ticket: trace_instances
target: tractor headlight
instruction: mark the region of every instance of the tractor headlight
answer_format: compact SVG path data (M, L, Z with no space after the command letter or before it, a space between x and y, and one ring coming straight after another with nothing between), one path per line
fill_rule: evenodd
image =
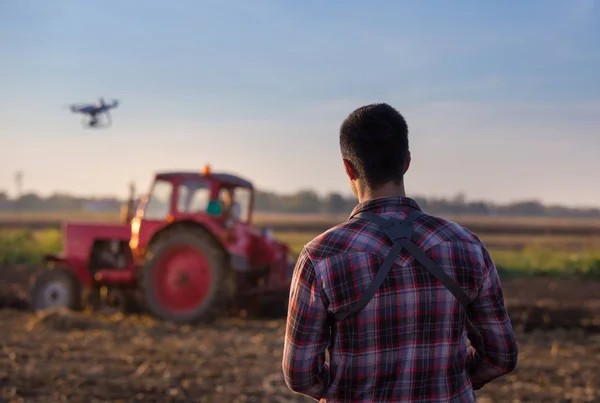
M131 224L131 231L133 235L138 235L140 228L141 222L139 218L137 217L136 217L132 219Z
M141 224L141 219L138 217L136 217L132 219L131 224L131 233L129 245L130 248L135 250L138 246L139 242L139 232Z

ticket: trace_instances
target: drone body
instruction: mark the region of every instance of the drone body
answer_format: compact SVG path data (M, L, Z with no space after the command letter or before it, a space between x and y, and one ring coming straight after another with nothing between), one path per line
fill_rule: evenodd
M100 98L98 104L75 104L68 106L72 113L80 113L88 117L88 120L83 122L84 127L95 128L102 128L110 126L112 122L110 117L109 110L115 108L119 105L119 101L114 99L112 103L106 104L103 98ZM103 121L98 119L103 115Z

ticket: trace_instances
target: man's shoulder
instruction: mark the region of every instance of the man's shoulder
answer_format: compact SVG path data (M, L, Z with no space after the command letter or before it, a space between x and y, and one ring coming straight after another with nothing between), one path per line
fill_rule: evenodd
M315 237L305 245L304 252L313 260L319 260L342 253L349 251L356 241L356 237L359 237L367 235L364 230L364 225L356 220L347 220L328 229Z
M424 239L425 243L432 245L436 244L449 242L459 244L465 244L483 246L483 242L475 233L454 221L449 220L439 216L423 213L416 223L416 230Z
M305 245L304 252L313 260L319 260L343 253L359 251L359 245L366 245L373 236L376 230L373 226L362 220L348 220L329 229L315 237ZM423 248L428 249L439 244L446 243L473 245L483 247L483 243L477 235L468 229L453 221L424 212L415 222L415 235L412 239ZM386 214L386 218L394 219L395 218L402 219L402 213Z

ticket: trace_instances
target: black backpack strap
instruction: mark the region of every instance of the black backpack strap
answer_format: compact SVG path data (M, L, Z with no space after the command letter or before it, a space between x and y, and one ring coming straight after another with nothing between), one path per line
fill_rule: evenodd
M413 255L418 262L419 262L454 295L463 306L467 309L470 303L469 298L453 280L414 243L410 240L414 230L414 223L423 213L419 210L414 210L402 221L394 221L386 219L370 212L361 212L354 217L366 220L380 226L386 235L391 239L393 243L392 247L385 258L375 277L365 292L357 302L349 310L338 312L333 314L333 318L337 321L341 321L364 308L374 296L388 274L400 253L403 248Z
M403 239L408 239L412 236L414 221L422 214L418 209L408 215L406 219L400 222L388 220L370 212L362 212L353 217L361 218L380 226L387 236L393 241L393 245L385 258L383 263L377 271L375 277L365 292L357 302L346 311L337 312L333 314L333 318L337 321L341 321L364 308L374 296L392 267L400 253L404 245L399 241Z

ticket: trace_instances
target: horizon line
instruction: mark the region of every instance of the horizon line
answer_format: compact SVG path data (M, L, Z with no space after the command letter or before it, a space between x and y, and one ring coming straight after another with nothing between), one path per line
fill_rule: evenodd
M600 210L600 204L596 205L556 203L549 203L540 198L536 199L531 198L517 199L502 202L491 199L470 199L466 192L458 191L451 195L441 195L407 194L406 197L414 199L424 199L428 201L441 200L451 201L455 197L463 197L465 204L482 203L497 206L506 206L524 203L538 203L545 207L560 207L572 209L587 210ZM34 194L43 198L48 198L57 195L63 195L75 198L94 199L112 199L121 200L124 198L119 196L115 193L111 194L79 194L71 191L59 190L54 190L50 192L38 192L34 190L23 190L20 195ZM330 194L338 194L346 199L357 198L351 191L346 192L330 191L326 190L320 191L310 188L299 188L292 192L280 192L276 190L269 190L254 186L254 191L257 192L274 194L278 196L293 196L303 191L308 191L316 193L319 198L328 196ZM8 196L9 200L16 200L14 193L0 188L0 192L5 192ZM146 195L147 191L142 192L136 192L136 198Z

